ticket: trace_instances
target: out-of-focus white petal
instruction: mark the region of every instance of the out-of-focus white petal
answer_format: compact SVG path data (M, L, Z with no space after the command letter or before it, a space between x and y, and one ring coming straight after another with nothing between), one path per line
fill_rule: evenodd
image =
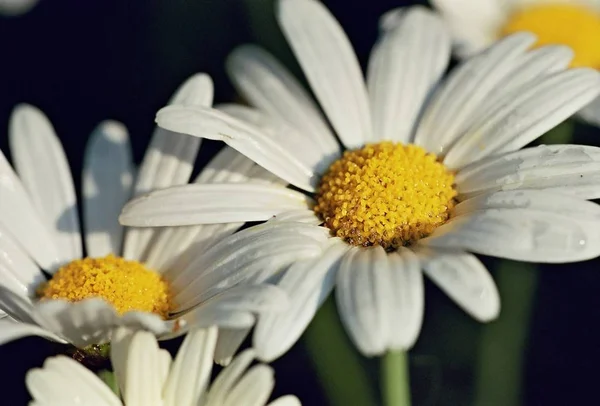
M30 105L20 105L15 108L10 121L9 140L15 168L35 207L53 236L58 251L60 263L65 263L82 256L82 250L76 197L71 174L65 153L51 123L42 111Z
M130 197L133 180L133 166L129 138L126 128L120 123L112 121L105 121L98 126L92 135L86 148L82 178L83 212L83 222L87 255L91 257L101 257L112 253L116 254L120 253L123 239L123 228L118 222L118 216L122 207Z

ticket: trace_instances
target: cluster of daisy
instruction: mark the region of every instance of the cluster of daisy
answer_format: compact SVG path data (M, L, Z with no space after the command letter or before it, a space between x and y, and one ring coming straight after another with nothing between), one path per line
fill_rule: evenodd
M156 116L157 127L139 169L133 165L126 128L114 121L100 123L85 150L81 189L82 219L78 217L77 195L63 149L48 119L35 106L18 105L10 121L9 137L13 168L0 151L0 312L0 344L33 334L83 349L111 342L110 356L118 382L120 397L76 361L59 355L27 375L27 384L35 404L73 404L82 399L94 405L261 405L267 403L274 384L272 370L261 363L248 369L254 358L267 363L281 356L295 344L334 287L339 314L355 346L367 357L412 348L420 333L424 308L423 273L477 321L491 321L500 313L500 299L493 280L476 254L540 263L578 262L600 256L600 206L587 200L600 198L600 148L580 145L526 146L575 113L600 122L597 98L600 93L600 51L587 43L600 36L600 14L589 3L502 2L493 0L434 1L440 13L420 7L393 10L382 16L379 35L364 75L345 33L324 5L315 0L278 0L277 20L317 100L267 51L248 44L232 51L225 69L247 103L212 106L213 84L205 73L191 77ZM201 139L222 140L225 147L190 181ZM174 362L156 342L188 334ZM575 32L555 27L558 16L583 28ZM209 387L212 362L228 365ZM284 396L270 404L279 406L300 404L294 396ZM464 60L446 75L452 49ZM234 355L251 332L253 348Z

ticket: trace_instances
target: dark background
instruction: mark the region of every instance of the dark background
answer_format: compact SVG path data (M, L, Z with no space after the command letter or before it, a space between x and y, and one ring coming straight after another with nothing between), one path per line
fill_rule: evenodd
M80 181L83 151L88 135L101 120L110 119L122 121L129 130L136 162L140 162L152 131L154 115L180 83L193 73L202 71L211 74L216 86L215 102L231 101L235 96L222 68L225 56L237 44L256 41L279 56L293 69L297 69L274 21L271 0L157 0L135 1L113 0L43 0L30 13L16 17L0 17L0 40L2 56L0 63L0 149L9 156L7 141L8 118L13 107L20 102L35 104L48 115L63 143L77 186ZM597 261L557 266L542 266L526 353L524 405L586 404L597 398L598 365L600 361L598 316L600 277ZM437 289L428 283L426 287L426 315L421 338L410 354L414 405L468 405L472 403L474 369L482 327L465 315ZM29 368L41 365L46 357L57 349L43 339L29 338L0 347L2 377L0 381L1 405L23 405L28 397L24 385L24 374ZM346 30L364 66L376 36L378 16L386 10L415 2L404 1L324 0ZM327 405L325 396L313 371L311 362L301 342L275 364L278 394L294 393L307 405ZM600 130L577 123L577 142L600 145ZM199 160L199 166L219 147L216 143L204 142ZM377 377L377 361L370 360L365 362L375 385ZM509 292L502 297L505 312L511 299ZM486 259L492 269L496 263ZM510 311L520 311L517 305Z

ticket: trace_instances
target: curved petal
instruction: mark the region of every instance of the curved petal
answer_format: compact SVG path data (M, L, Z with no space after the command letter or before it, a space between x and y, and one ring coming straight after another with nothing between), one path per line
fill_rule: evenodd
M275 400L274 401L269 403L267 406L301 406L301 402L300 401L296 396L290 395L286 395L281 397L280 397Z
M257 406L264 405L268 400L274 387L274 373L273 369L265 365L260 364L252 367L248 370L230 390L222 406L236 406L242 404L253 405Z
M146 195L130 201L124 208L119 220L123 225L132 226L154 227L161 226L185 226L190 225L256 221L264 221L277 214L291 210L306 208L311 205L311 200L304 194L276 185L248 184L188 184L154 191Z
M584 120L591 124L596 126L600 126L600 97L599 97L585 107L579 112L579 116Z
M237 48L227 57L226 70L237 90L253 105L273 116L281 118L302 132L306 137L310 137L320 147L320 151L326 156L337 157L340 153L340 148L321 113L310 96L287 69L265 50L254 45L245 45Z
M228 366L221 371L212 384L205 400L204 406L218 406L223 405L227 396L243 375L254 359L255 355L254 350L248 349L236 356Z
M278 3L277 19L290 46L295 54L314 93L346 148L351 149L363 146L367 141L372 139L372 129L366 89L359 63L347 37L339 24L322 3L312 0L283 0Z
M9 140L15 168L37 211L42 215L42 219L53 235L58 251L60 263L65 263L82 256L81 239L77 209L77 203L73 181L65 153L60 142L48 118L38 109L30 105L20 105L15 108L10 120Z
M493 320L500 314L500 298L495 284L491 276L483 264L473 255L465 252L455 251L427 250L422 253L421 260L425 274L457 304L478 321L485 322Z
M26 384L30 394L34 400L43 404L71 406L85 404L101 406L122 406L121 402L117 396L92 372L79 363L70 358L61 355L46 359L42 368L36 368L29 371L26 376Z
M487 156L516 150L531 142L579 110L594 99L600 92L600 74L594 69L569 69L568 70L544 76L502 97L485 112L481 112L478 120L457 141L450 149L444 160L444 164L451 168L458 168Z
M324 173L334 159L340 155L328 156L320 150L319 145L314 142L313 138L306 137L304 133L299 131L293 126L282 120L277 117L270 116L260 110L238 104L231 103L216 106L217 109L241 120L249 123L260 129L264 133L282 143L287 145L287 149L295 152L295 156L316 173Z
M313 171L294 156L294 152L284 143L269 136L250 124L243 122L215 109L179 105L165 107L158 112L156 118L158 125L164 128L198 137L223 141L266 169L299 188L309 191L314 191L318 179Z
M83 174L82 172L83 220L87 255L93 257L101 257L112 253L116 254L120 253L123 239L123 228L118 222L118 216L121 209L130 197L133 180L133 167L131 149L126 128L120 123L112 121L105 121L98 126L90 138L85 153Z
M200 145L201 139L182 134L178 134L161 128L156 128L141 164L134 188L134 197L152 190L187 183L192 173L193 167ZM193 105L208 107L212 104L213 96L213 84L211 78L207 75L202 73L194 75L182 84L170 100L169 104ZM124 252L126 257L136 259L142 256L149 241L152 237L154 230L147 229L143 230L131 229L126 232Z
M435 93L425 111L418 127L414 142L432 152L438 154L443 152L466 130L466 126L474 113L478 110L481 104L500 83L505 82L508 74L515 65L517 58L523 55L534 43L536 39L534 35L529 33L518 33L507 37L477 56L467 60L454 69L450 75Z
M0 150L0 197L0 223L15 239L36 262L41 268L54 273L60 264L58 248L55 246L53 236L45 225L35 209L23 186Z
M241 329L225 329L221 328L219 331L219 335L215 351L215 362L220 365L225 366L231 365L234 356L250 333L251 328ZM215 387L216 380L211 389ZM243 352L248 353L249 349ZM238 358L242 356L240 353Z
M253 335L253 346L257 352L259 359L266 362L270 362L282 355L294 345L311 321L316 312L332 290L335 283L335 277L342 257L349 249L348 244L336 238L332 240L328 248L317 258L296 262L287 270L283 274L277 285L286 292L290 300L290 306L285 312L269 313L260 317Z
M580 145L543 145L533 148L528 148L514 152L482 159L460 170L457 174L455 180L462 199L471 197L478 194L505 190L528 189L539 189L547 191L567 194L584 199L593 199L600 198L600 148Z
M370 100L371 114L373 121L373 140L388 140L404 143L409 142L415 129L416 121L428 96L444 72L450 59L450 37L442 20L435 14L422 7L413 7L404 13L402 21L397 28L384 33L379 43L374 48L370 57L367 82Z
M317 216L313 210L305 209L300 209L298 210L294 210L283 212L273 216L269 221L292 222L298 222L310 224L315 225L319 225L324 222Z
M34 307L29 297L27 297L10 289L6 284L2 283L0 286L0 309L9 316L16 321L27 324L36 325L40 324L34 314Z
M460 203L454 210L454 217L449 222L435 230L432 235L418 242L433 247L466 250L481 254L522 261L548 263L558 263L579 261L593 258L600 255L600 233L598 229L600 222L600 206L571 196L532 190L502 192L480 195Z
M33 261L21 248L3 228L0 223L0 284L8 287L12 290L26 296L30 297L34 295L34 291L40 284L46 280L43 274L38 267Z
M336 298L338 310L342 321L346 327L351 338L360 352L367 356L373 356L383 354L387 349L392 327L389 322L392 316L391 312L395 301L391 280L391 270L387 255L381 246L367 248L355 247L348 251L342 260L337 276Z
M182 309L202 301L261 272L276 273L298 259L315 257L320 254L328 236L325 230L319 227L301 223L279 223L275 222L249 228L224 239L196 258L187 269L180 273L176 279L171 281L171 285L177 294L174 299Z
M0 345L25 337L32 336L37 336L61 343L66 343L61 338L43 328L34 325L22 323L7 319L2 319L0 322Z
M217 329L213 327L205 330L200 329L191 331L186 337L174 361L164 389L164 400L166 405L194 405L199 404L199 400L204 397L204 393L209 385L217 337Z

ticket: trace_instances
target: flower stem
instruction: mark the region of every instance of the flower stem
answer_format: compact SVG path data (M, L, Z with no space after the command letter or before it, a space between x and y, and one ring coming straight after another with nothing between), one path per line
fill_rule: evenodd
M120 392L118 384L114 372L107 370L102 370L97 373L97 375L114 393L118 396L120 396Z
M410 406L411 402L409 376L409 370L407 353L403 351L390 351L381 358L381 391L384 405L389 406Z
M331 406L370 406L378 404L375 397L367 375L363 367L361 358L345 334L335 307L334 299L330 296L324 303L309 326L304 334L304 343L310 355L319 380L328 397Z

